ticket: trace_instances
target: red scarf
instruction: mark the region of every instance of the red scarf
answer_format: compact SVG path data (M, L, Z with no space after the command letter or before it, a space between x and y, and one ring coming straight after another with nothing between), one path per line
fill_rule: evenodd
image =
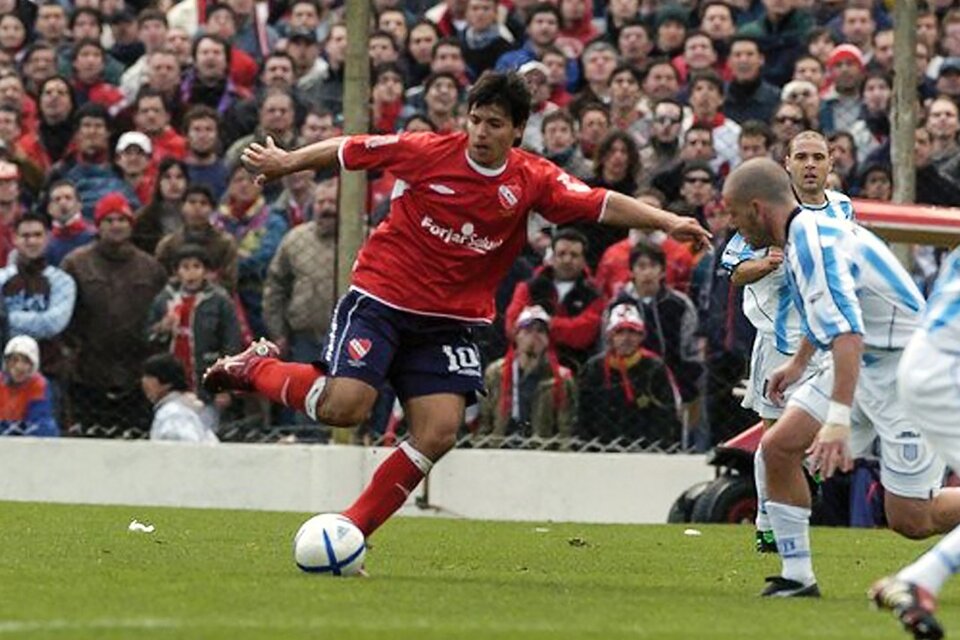
M520 382L514 380L513 373L516 354L512 344L508 349L504 359L501 387L500 410L502 415L506 417L510 416L513 402L513 387ZM553 348L548 348L546 355L553 377L553 394L554 406L558 409L566 407L566 397L563 379L561 375L561 368Z
M174 312L178 319L173 340L171 344L172 353L184 366L188 387L194 389L194 377L195 367L193 331L193 314L197 299L197 295L192 293L181 293L174 301Z
M62 239L70 238L81 234L89 229L87 221L83 218L82 214L76 214L70 219L66 223L54 220L52 224L52 233L55 238Z

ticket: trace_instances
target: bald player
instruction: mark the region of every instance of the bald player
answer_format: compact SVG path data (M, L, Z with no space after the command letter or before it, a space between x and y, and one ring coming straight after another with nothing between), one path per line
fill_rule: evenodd
M781 575L770 578L761 595L775 597L818 597L820 593L812 567L809 533L811 497L801 466L809 448L813 466L829 479L836 471L852 469L853 453L866 452L875 436L879 436L881 452L881 482L886 490L885 507L890 527L908 538L923 538L952 529L960 520L960 491L940 488L945 465L930 449L904 411L896 393L896 373L902 350L918 325L925 301L907 273L882 241L851 221L820 216L799 206L786 171L770 159L760 158L745 162L728 177L722 194L734 225L752 247L782 246L790 295L799 310L805 336L795 354L769 377L768 397L782 403L784 391L800 378L817 349L832 353L832 361L793 393L783 414L762 438L768 498L767 509L782 562Z

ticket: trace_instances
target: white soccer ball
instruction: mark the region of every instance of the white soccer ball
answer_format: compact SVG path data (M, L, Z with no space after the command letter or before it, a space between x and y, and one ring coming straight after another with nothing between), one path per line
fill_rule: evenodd
M365 538L361 531L349 519L339 514L327 513L317 515L306 521L299 529L294 540L294 555L297 566L305 572L325 574L336 576L349 576L358 574L363 567L366 551Z

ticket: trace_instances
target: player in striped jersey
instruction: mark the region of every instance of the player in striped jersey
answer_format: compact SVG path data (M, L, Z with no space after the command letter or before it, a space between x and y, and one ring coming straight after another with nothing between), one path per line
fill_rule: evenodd
M960 411L960 249L955 249L944 264L926 308L920 328L913 336L904 352L898 371L899 395L910 414L916 417L922 432L936 452L943 456L951 469L960 470L960 433L956 417ZM944 632L933 615L937 596L946 580L960 569L960 527L945 537L927 553L895 575L878 581L871 589L870 596L880 607L892 610L907 630L917 638L941 638Z
M751 356L750 375L742 406L754 409L768 429L782 413L784 408L765 398L765 388L770 373L783 364L796 352L802 335L799 316L790 299L784 272L782 248L773 246L754 250L738 232L728 243L721 258L721 265L730 272L731 283L744 287L743 311L757 331ZM850 220L855 217L850 198L839 192L825 189L826 180L832 166L826 139L819 132L807 130L791 139L785 164L793 187L803 208L827 217ZM776 552L776 545L765 507L766 495L762 447L758 447L754 460L754 474L758 500L756 523L756 547L759 552ZM805 380L813 376L822 365L822 358L814 358L801 378L785 394L786 398Z
M922 438L896 397L896 370L903 349L918 324L925 301L907 273L882 241L853 222L820 216L798 206L788 176L778 164L766 159L753 159L730 174L724 187L724 202L734 224L753 247L785 246L785 271L792 299L798 308L805 335L796 354L770 377L767 396L780 403L785 389L801 377L816 349L832 352L832 362L794 392L782 416L762 439L768 496L767 508L782 562L781 575L770 578L762 596L819 596L809 545L810 493L800 466L809 448L814 467L829 479L838 469L850 470L854 453L866 452L876 435L880 438L881 482L885 489L885 508L890 528L910 538L921 538L947 531L960 522L960 491L940 488L944 465Z

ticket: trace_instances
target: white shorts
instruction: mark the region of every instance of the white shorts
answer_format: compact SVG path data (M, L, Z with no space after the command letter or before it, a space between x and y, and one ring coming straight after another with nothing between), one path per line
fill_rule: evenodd
M953 470L960 470L960 387L960 354L941 350L936 348L924 332L918 331L912 338L902 356L899 369L899 393L904 406L934 450Z
M872 457L875 439L879 438L879 456L881 463L881 482L886 490L899 497L925 499L929 498L941 487L945 465L908 415L913 415L899 400L897 389L897 368L903 352L899 350L888 351L871 349L867 346L862 357L860 377L856 388L852 416L852 434L851 451L855 457ZM794 393L787 405L801 408L821 422L825 420L833 386L834 367L828 366Z
M757 332L752 351L750 369L750 375L741 405L756 412L761 419L776 420L782 415L785 408L772 402L766 395L768 379L773 372L792 357L777 350L775 335L765 332ZM794 392L826 365L823 357L819 351L811 360L803 376L786 390L784 399L789 399Z

